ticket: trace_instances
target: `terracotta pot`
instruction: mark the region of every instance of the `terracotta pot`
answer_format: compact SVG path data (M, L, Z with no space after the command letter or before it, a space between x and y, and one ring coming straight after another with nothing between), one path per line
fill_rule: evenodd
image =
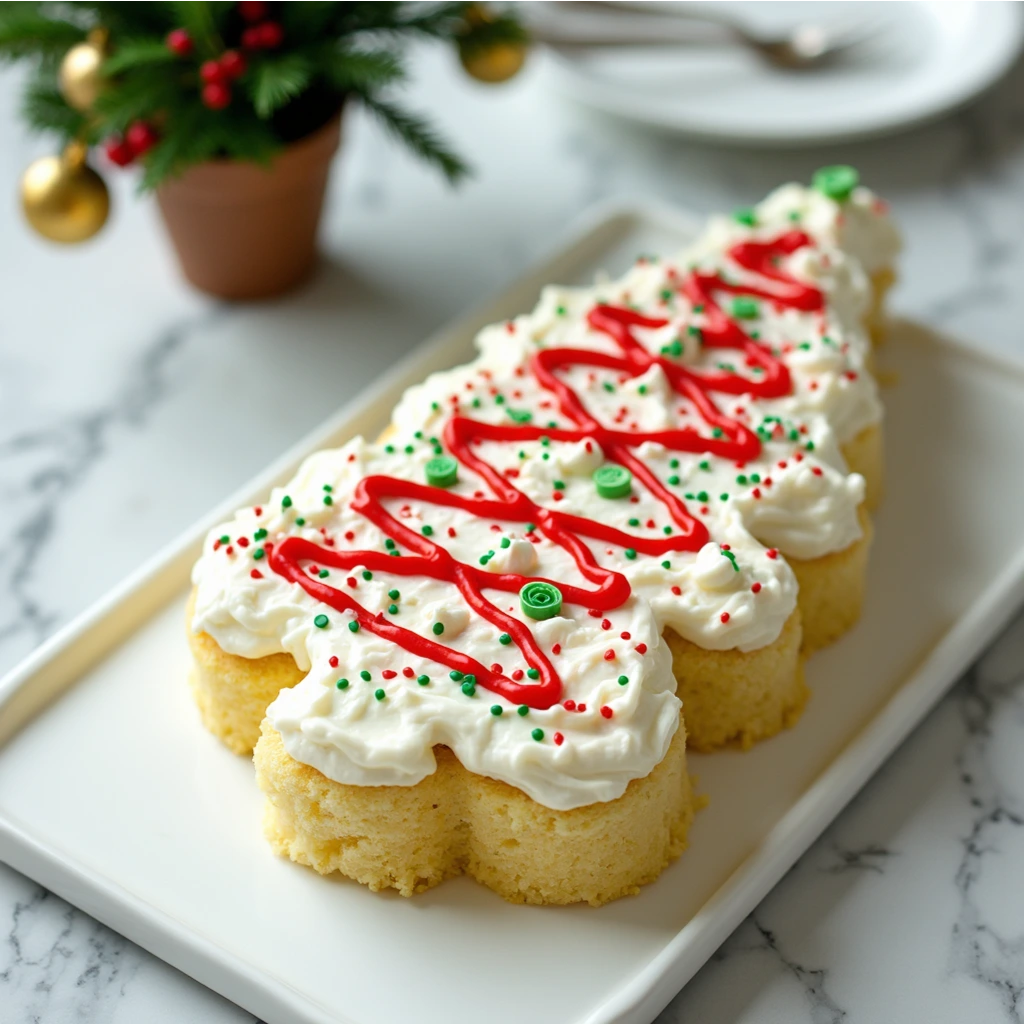
M219 160L196 166L156 190L159 206L185 277L200 290L228 299L255 299L280 294L298 285L311 271L316 261L316 236L331 160L340 142L340 113L323 127L285 148L268 167L241 161Z

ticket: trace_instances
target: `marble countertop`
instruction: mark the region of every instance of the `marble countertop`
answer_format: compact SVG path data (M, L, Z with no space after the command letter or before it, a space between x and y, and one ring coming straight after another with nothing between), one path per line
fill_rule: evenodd
M235 308L210 301L181 284L151 201L134 201L132 175L114 172L116 212L105 233L89 246L59 250L29 235L11 198L21 169L49 144L26 136L16 119L18 75L0 74L0 326L0 672L7 668L312 427L443 321L508 282L553 244L575 215L595 200L612 195L656 196L703 212L748 203L782 180L804 178L822 162L851 162L891 203L908 239L894 310L996 351L1024 352L1024 64L973 107L901 137L815 151L761 153L706 146L612 122L557 100L542 61L502 90L469 83L447 55L426 53L416 60L415 103L430 112L478 168L474 182L453 194L354 111L328 197L323 266L307 289L281 302ZM1024 1020L1024 618L1001 637L660 1017L659 1022L856 1024L1002 1024ZM8 868L0 866L0 1020L12 1022L119 1024L201 1021L240 1024L253 1018Z

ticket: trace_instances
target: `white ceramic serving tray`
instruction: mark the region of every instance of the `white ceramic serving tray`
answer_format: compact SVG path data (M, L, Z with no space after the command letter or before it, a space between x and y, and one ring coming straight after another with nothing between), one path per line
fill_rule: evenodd
M530 307L544 282L589 280L598 267L617 274L640 252L672 252L692 235L692 221L669 210L633 206L595 213L562 252L487 306L443 331L273 468L42 648L0 684L0 858L271 1024L475 1024L649 1022L828 824L1011 615L1024 595L1024 524L1019 438L1024 418L1024 372L904 324L898 325L882 356L887 386L888 485L872 556L866 614L857 629L808 664L813 697L798 727L746 753L726 752L691 760L710 805L696 819L688 852L640 895L599 909L513 907L469 880L458 879L410 900L318 875L272 856L260 833L262 803L249 761L231 754L202 729L188 691L184 609L189 572L205 531L235 506L255 502L310 452L360 432L375 436L403 388L431 371L466 359L478 326Z

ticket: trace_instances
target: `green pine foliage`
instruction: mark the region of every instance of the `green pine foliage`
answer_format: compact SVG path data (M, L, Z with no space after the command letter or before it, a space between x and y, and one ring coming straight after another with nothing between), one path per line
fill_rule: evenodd
M218 157L267 163L282 147L324 125L348 101L357 100L377 116L394 136L455 183L469 172L466 165L424 119L400 106L392 93L406 77L402 43L417 37L445 41L464 49L525 40L523 28L508 14L482 16L471 3L308 2L267 3L260 18L280 25L281 44L271 47L243 46L243 32L252 25L252 6L229 2L188 2L62 3L0 2L0 61L24 61L32 64L21 110L30 127L94 145L122 137L132 124L143 121L155 128L159 141L144 154L142 187L148 189L198 163ZM108 31L105 86L92 111L85 116L66 104L58 88L58 70L65 53L96 27ZM214 110L203 99L202 63L219 60L229 49L242 54L246 66L241 76L229 83L231 103ZM185 29L193 45L185 57L171 50L166 37L174 29Z

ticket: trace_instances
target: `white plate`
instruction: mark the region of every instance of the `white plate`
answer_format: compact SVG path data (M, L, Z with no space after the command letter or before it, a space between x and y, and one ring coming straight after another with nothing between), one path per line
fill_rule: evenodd
M271 1024L477 1024L649 1022L800 855L1002 625L1024 595L1024 496L1019 474L1019 426L1024 420L1024 373L903 325L886 348L883 359L899 380L887 393L890 483L878 524L865 620L839 644L810 660L808 678L814 695L799 726L752 751L692 758L710 803L694 824L691 849L639 896L598 909L515 907L464 878L410 900L315 874L272 856L260 833L261 803L249 761L232 755L202 729L188 691L183 609L189 570L206 529L238 504L252 503L309 451L360 432L374 435L405 385L468 356L476 327L531 306L542 283L585 280L600 266L618 273L636 253L675 250L693 230L690 220L663 210L631 208L601 216L559 256L419 350L350 408L0 683L0 858Z
M1019 52L1024 34L1024 12L1018 2L764 3L715 3L716 10L731 9L754 27L775 30L803 22L876 21L883 30L834 65L798 72L773 69L752 54L739 49L673 48L640 50L557 52L554 59L563 88L579 101L625 118L704 137L758 145L834 142L893 131L931 119L969 101L1005 72ZM661 11L676 4L658 3Z

